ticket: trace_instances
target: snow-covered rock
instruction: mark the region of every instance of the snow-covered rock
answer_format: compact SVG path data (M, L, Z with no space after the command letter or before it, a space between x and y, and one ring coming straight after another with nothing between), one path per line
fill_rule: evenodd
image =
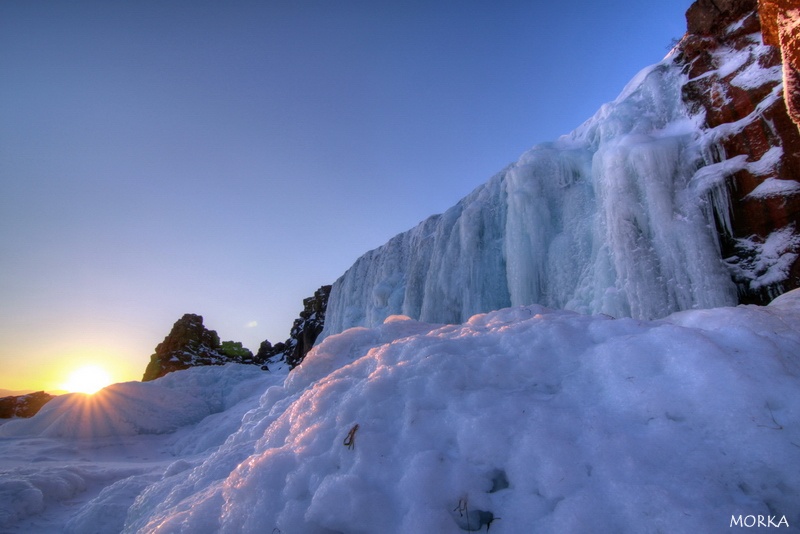
M28 393L30 394L8 396L0 398L0 418L31 417L37 413L45 404L54 398L54 396L43 391Z

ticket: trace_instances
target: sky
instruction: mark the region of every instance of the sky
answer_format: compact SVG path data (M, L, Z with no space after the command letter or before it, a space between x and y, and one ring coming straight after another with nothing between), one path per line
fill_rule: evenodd
M527 1L171 1L70 2L4 0L0 6L0 389L57 391L76 367L92 364L106 368L114 382L140 379L151 354L183 313L197 313L225 340L241 341L255 353L261 340L284 341L306 298L322 285L332 283L360 256L434 213L441 213L532 146L570 132L616 96L640 69L660 61L685 30L684 14L691 0Z

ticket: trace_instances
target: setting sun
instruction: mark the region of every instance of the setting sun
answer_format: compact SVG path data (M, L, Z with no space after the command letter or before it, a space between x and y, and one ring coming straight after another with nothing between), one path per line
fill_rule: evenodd
M70 392L78 392L90 394L94 393L106 386L111 384L112 380L110 376L103 368L96 366L84 366L70 373L68 380L61 387Z

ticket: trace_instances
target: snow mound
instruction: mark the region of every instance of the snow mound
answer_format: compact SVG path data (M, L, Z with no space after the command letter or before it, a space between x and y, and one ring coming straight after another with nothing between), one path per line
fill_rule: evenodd
M718 532L729 528L732 515L785 515L792 527L800 520L796 506L800 493L800 292L791 292L767 307L745 306L681 312L657 322L584 315L537 306L517 307L475 316L459 326L393 320L373 329L355 328L325 339L284 382L265 391L258 407L246 413L237 432L199 465L182 467L141 492L127 513L125 532L223 532L384 533L419 532L455 533L492 527L490 532ZM115 502L112 490L80 512L90 518L104 502Z
M0 437L31 436L74 438L91 438L169 433L187 425L194 424L213 413L220 412L252 393L248 387L259 384L258 378L264 374L258 367L235 364L230 364L216 369L209 367L197 367L150 382L128 382L111 385L93 395L78 393L62 395L51 401L33 418L12 421L0 427Z
M93 396L65 395L54 400L53 405L30 419L10 421L0 429L0 533L61 533L118 533L123 529L128 509L140 493L151 484L194 467L238 429L246 412L258 405L259 397L270 385L283 382L285 375L266 373L251 365L230 365L196 368L173 373L152 382L116 384Z

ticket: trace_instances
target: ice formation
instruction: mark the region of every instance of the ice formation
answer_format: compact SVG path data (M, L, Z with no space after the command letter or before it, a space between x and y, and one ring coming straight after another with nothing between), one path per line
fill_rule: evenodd
M80 412L74 402L49 403L47 413L1 426L0 531L11 533L265 533L350 534L488 531L496 534L576 532L726 532L737 517L771 517L796 531L798 526L800 415L800 289L779 297L772 305L683 311L654 322L586 315L534 305L480 314L459 325L429 324L395 316L374 329L354 328L321 342L290 375L260 372L257 367L233 364L180 371L146 384L130 383L125 388L141 394L118 398L111 411ZM75 421L78 415L101 421L105 416L125 417L134 431L118 436L53 432L59 421ZM164 400L158 410L140 409L143 395Z
M537 304L589 313L602 313L616 317L658 318L680 310L729 305L736 302L736 290L722 262L713 221L715 207L723 221L727 216L726 195L720 193L720 177L734 170L715 166L702 173L704 165L712 163L708 146L714 140L701 136L697 117L689 117L681 101L681 87L685 80L678 65L670 58L641 72L614 102L608 104L576 131L552 143L534 146L518 160L442 214L430 218L363 256L333 285L324 336L355 326L375 326L391 314L403 314L423 321L459 323L474 314L508 306ZM739 169L747 163L736 160L722 163Z

